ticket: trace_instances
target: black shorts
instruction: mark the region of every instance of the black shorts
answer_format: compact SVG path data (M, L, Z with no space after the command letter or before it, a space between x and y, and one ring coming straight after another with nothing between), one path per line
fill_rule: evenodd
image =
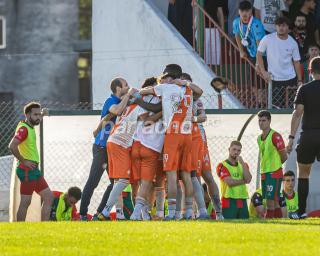
M296 148L297 155L297 159L298 163L305 164L313 164L316 158L319 162L320 160L320 131L319 130L315 131L302 131Z

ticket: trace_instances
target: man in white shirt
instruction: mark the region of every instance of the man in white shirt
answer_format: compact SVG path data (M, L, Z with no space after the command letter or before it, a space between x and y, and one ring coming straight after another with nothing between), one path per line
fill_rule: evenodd
M282 16L282 11L286 11L286 6L283 0L255 0L254 3L255 14L256 18L260 19L263 24L265 30L267 34L272 33L276 31L275 25L275 21L278 17Z
M258 49L257 56L258 65L263 77L267 80L272 80L273 89L272 94L273 104L280 108L289 107L291 102L287 102L288 94L287 87L295 87L302 84L302 80L300 64L300 56L298 46L296 42L292 37L288 35L290 21L285 17L278 17L275 23L277 31L264 37L260 42ZM262 55L266 52L267 57L268 71L265 70Z

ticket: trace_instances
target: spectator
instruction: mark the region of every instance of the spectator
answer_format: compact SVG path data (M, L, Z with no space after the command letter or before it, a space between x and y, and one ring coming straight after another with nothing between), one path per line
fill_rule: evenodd
M244 1L239 4L239 13L240 17L236 18L233 22L233 32L235 36L238 47L240 51L240 57L246 59L250 59L255 64L256 58L257 48L261 39L263 38L265 34L263 26L260 20L259 20L252 15L252 4L248 1Z
M222 204L222 214L225 219L248 219L249 217L247 202L248 194L246 184L249 184L252 178L251 174L250 174L248 165L244 162L241 156L240 157L242 146L239 141L232 141L229 148L229 154L228 159L218 164L217 169L217 173L220 179L221 184Z
M190 45L193 45L193 40L192 19L192 0L173 0L172 3L174 3L176 10L175 8L176 14L176 27L183 37L188 41Z
M168 11L168 19L177 29L177 18L175 2L177 0L169 0Z
M294 39L288 35L289 27L289 20L285 17L279 17L276 21L276 26L277 32L267 35L262 39L258 48L257 58L259 69L266 80L272 80L273 89L272 96L274 102L281 108L286 107L286 89L291 86L295 87L297 84L297 77L298 79L298 85L302 85L302 80L300 66L300 58L298 46ZM267 56L268 72L265 69L262 56L266 52Z
M302 15L306 17L306 27L308 28L307 33L308 31L307 37L308 37L310 41L315 42L320 45L319 31L316 25L316 20L314 15L313 14L316 4L315 5L315 0L302 0L302 5L300 9L295 15L296 16L300 16Z
M298 45L299 49L300 56L301 58L301 62L305 61L304 60L305 55L307 51L308 43L306 23L306 17L303 15L298 15L295 17L294 24L291 34L290 32L290 34L296 41Z
M239 14L239 8L238 10L239 4L244 0L228 0L228 34L231 38L232 37L234 36L233 31L233 22ZM253 0L249 0L249 1L252 5L253 1Z
M221 44L220 33L218 29L206 18L206 27L205 31L206 47L205 45L206 53L206 57L205 59L207 64L216 65L220 65L221 48ZM219 24L220 28L224 30L224 19L223 8L224 0L218 0L214 1L210 0L205 0L204 5L205 10L214 21Z
M275 21L278 17L282 16L282 11L286 11L286 6L284 2L284 0L254 0L255 15L263 24L266 34L272 33L276 31L275 25Z
M314 57L318 57L320 53L319 49L320 50L318 45L314 43L308 47L307 59L304 63L303 61L302 70L304 84L305 83L312 81L312 78L308 68L311 61Z
M210 83L212 88L219 94L224 90L227 88L228 83L225 78L221 77L216 77L212 79L211 83Z
M289 12L292 4L294 0L283 0L283 1L285 5L286 9L282 12L285 17L289 18Z

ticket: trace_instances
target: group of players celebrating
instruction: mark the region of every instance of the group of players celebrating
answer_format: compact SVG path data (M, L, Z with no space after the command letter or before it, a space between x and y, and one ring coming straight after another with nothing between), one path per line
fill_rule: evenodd
M218 187L213 178L206 135L203 125L207 118L201 96L203 92L201 88L192 82L190 75L182 72L181 66L169 63L158 78L146 79L141 89L130 88L124 78L114 78L110 84L112 94L105 102L100 123L94 132L95 142L107 157L107 171L112 184L108 188L98 209L93 219L102 221L111 219L111 211L116 204L118 219L124 219L121 193L131 184L133 191L134 208L129 219L137 221L142 220L161 219L165 220L196 219L205 220L210 218L206 205L201 179L207 184L207 189L216 220L228 219L249 218L249 212L247 204L248 194L246 185L250 183L252 178L248 164L240 157L242 146L239 141L232 141L229 147L229 157L224 161L219 163L216 170L221 182L221 201ZM288 217L283 209L286 203L291 205L292 212L298 210L293 205L298 201L294 191L281 193L283 174L282 165L288 158L282 135L270 128L271 118L270 112L263 110L258 113L260 128L263 132L258 138L262 190L254 193L252 200L251 215L263 218ZM47 220L52 202L51 192L39 169L39 156L36 146L34 126L41 122L40 104L29 104L25 110L26 120L19 124L15 135L10 144L10 149L19 161L17 173L21 183L21 193L22 203L21 210L18 214L18 220L23 220L31 200L30 196L35 191L43 197L43 220ZM87 220L87 210L93 191L100 179L96 170L92 168L88 181L84 189L80 209L80 219ZM223 86L224 81L217 77L212 83L216 89ZM99 178L89 190L91 177ZM81 198L77 198L66 204L71 207ZM151 209L155 204L156 210L155 216L150 215ZM105 169L104 161L98 161L99 168ZM165 199L167 203L167 210L165 215ZM63 206L67 201L63 198Z
M240 155L242 147L240 141L232 141L229 148L229 158L218 165L217 171L221 184L221 202L218 187L213 178L205 130L202 123L206 121L206 113L201 99L202 89L193 83L190 75L182 72L181 66L174 64L168 64L158 79L152 78L147 79L140 90L129 88L126 81L121 78L115 78L111 83L111 90L119 99L119 103L110 107L107 115L103 118L95 133L100 132L100 137L108 136L107 142L108 170L109 177L115 181L105 207L97 213L97 220L109 220L111 210L121 198L121 193L128 185L132 183L135 206L130 220L151 220L150 209L156 204L156 219L170 220L191 219L209 219L211 215L207 211L201 184L201 176L207 185L209 194L215 213L216 219L250 218L247 203L248 194L246 184L250 183L252 178L249 168ZM269 218L288 216L280 209L280 201L283 209L286 200L280 200L283 173L282 164L287 160L287 154L282 136L270 128L271 114L267 111L259 111L259 123L262 133L258 140L261 156L262 189L261 198L265 199L264 211L256 216ZM255 210L261 203L255 196L252 200ZM164 203L166 197L169 209L164 217ZM117 218L122 219L123 214L117 206ZM111 127L102 133L99 129L107 126ZM111 130L115 116L119 116ZM197 207L192 207L195 201Z

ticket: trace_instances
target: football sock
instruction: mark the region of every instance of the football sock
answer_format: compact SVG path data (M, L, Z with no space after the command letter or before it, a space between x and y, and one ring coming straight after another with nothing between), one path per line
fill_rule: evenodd
M168 216L172 218L176 217L175 216L176 208L176 199L174 198L168 198Z
M159 217L164 217L164 210L165 194L165 189L162 187L157 187L155 188L156 198L156 211L157 209L156 215Z
M105 217L109 217L110 212L112 208L116 203L118 199L119 195L121 195L122 192L125 187L128 186L129 182L128 179L121 179L116 183L115 183L111 192L109 198L105 207L102 212L102 213Z
M192 181L194 194L195 200L197 204L197 206L199 210L200 215L207 215L207 211L206 210L204 198L202 191L202 186L201 186L199 181L197 177L192 177L191 179Z
M185 214L185 218L188 219L193 217L193 208L192 210L193 202L193 197L186 197L185 200L185 207L186 211Z
M306 213L306 204L309 191L309 179L303 178L299 178L298 181L298 197L299 215Z

